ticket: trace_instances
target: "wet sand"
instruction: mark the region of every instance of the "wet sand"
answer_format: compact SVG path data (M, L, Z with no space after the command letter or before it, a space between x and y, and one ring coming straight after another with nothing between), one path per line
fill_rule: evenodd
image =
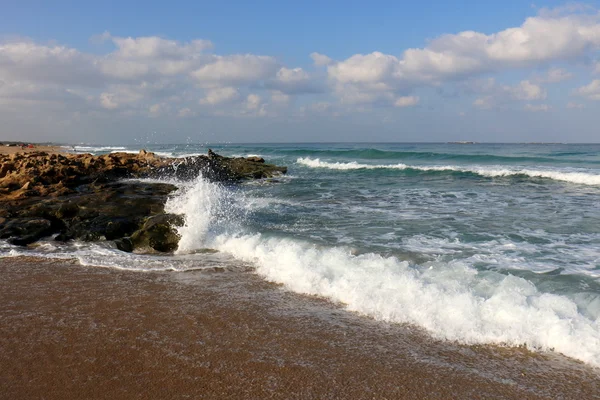
M23 149L19 146L10 146L0 145L0 155L8 155L18 153L44 152L52 154L57 153L64 153L68 150L66 148L59 146L36 145L32 148L25 148Z
M265 282L248 269L145 273L81 266L68 261L53 261L28 258L0 258L0 399L413 399L531 399L542 398L587 399L600 398L600 372L559 355L488 346L464 346L432 340L417 329L393 324L384 324L346 311L324 300L286 292L276 285Z

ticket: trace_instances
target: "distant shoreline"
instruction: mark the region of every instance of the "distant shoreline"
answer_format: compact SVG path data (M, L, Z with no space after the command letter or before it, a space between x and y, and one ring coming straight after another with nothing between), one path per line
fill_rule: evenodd
M42 144L38 144L26 142L18 143L20 142L0 142L0 155L8 155L12 154L21 153L44 152L53 154L56 153L63 153L67 151L67 148L62 146L56 145ZM21 146L24 144L26 147Z

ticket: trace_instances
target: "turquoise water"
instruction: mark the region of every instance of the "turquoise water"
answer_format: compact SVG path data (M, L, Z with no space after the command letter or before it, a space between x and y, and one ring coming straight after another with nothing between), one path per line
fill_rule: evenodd
M530 144L277 144L149 145L144 147L165 156L204 155L209 147L225 156L259 155L270 163L289 166L288 176L228 187L204 181L179 182L180 189L167 204L168 211L186 214L186 225L179 231L183 238L176 256L164 258L122 254L113 248L81 245L72 250L84 263L134 269L170 268L180 270L206 264L243 262L253 266L265 279L283 284L288 290L320 296L345 304L348 309L381 320L418 325L437 338L468 343L524 344L533 349L554 350L600 367L600 145ZM139 151L139 146L109 147L79 146L76 151ZM215 253L197 252L207 248L219 251ZM69 250L52 248L47 254Z

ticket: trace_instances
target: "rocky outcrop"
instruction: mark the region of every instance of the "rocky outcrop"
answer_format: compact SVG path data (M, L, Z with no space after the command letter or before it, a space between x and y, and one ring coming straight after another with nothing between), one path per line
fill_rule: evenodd
M246 179L254 179L267 178L286 173L288 168L263 163L263 159L255 157L247 158L231 158L223 157L209 150L207 156L194 156L183 158L162 158L142 149L138 154L122 153L114 153L97 156L89 154L50 154L42 152L22 153L0 156L0 199L15 199L34 196L60 196L71 193L82 185L106 183L125 178L172 177L182 180L194 179L200 174L211 180L222 181L238 181Z
M118 153L95 156L88 154L69 155L40 153L16 154L0 157L0 239L5 239L15 245L28 245L44 237L53 236L59 241L79 240L88 241L111 240L122 251L151 252L171 252L176 250L179 239L176 228L184 223L182 216L164 213L164 205L168 197L177 188L171 184L124 180L124 178L171 177L181 180L195 179L200 173L208 179L225 182L235 182L247 179L267 178L285 173L287 168L266 164L262 158L229 158L220 156L209 150L208 155L176 159L159 157L143 150L136 154Z

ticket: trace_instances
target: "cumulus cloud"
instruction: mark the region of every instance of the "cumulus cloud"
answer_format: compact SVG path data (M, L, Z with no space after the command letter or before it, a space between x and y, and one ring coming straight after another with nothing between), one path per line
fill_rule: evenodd
M183 118L189 117L195 115L195 114L190 108L186 107L181 109L180 109L177 114L178 117Z
M550 83L555 83L567 80L572 78L573 74L561 68L550 68L547 72L545 77L540 81Z
M241 115L251 116L266 117L269 113L268 108L268 104L262 102L262 98L258 95L253 93L248 95L245 101L245 106L246 110L241 113Z
M326 66L332 63L333 61L331 58L325 55L315 52L314 52L310 54L310 56L313 60L314 64L317 66Z
M569 109L581 109L585 108L585 105L580 103L572 102L568 102L566 107Z
M266 79L274 75L279 64L273 57L244 54L246 55L217 56L209 63L195 70L191 74L199 83L239 84L247 84Z
M158 117L162 112L165 108L165 105L163 104L158 104L158 103L150 106L148 110L151 116L154 117Z
M490 35L472 31L466 31L455 34L443 35L429 43L428 47L408 49L399 57L379 52L367 54L356 54L342 61L328 63L327 69L329 78L337 88L337 92L343 94L340 85L351 91L369 92L387 90L391 92L405 91L409 88L426 85L435 85L480 74L512 69L546 65L553 61L583 58L590 50L600 49L600 14L584 14L579 13L571 15L549 14L528 18L521 26L507 29ZM564 70L553 70L548 77L553 81L562 80L569 76Z
M592 100L600 100L600 79L596 79L589 84L581 87L575 90L575 94L586 98Z
M274 78L266 82L265 87L288 94L295 94L318 93L325 91L322 83L315 79L307 72L301 68L290 68L282 67L277 72Z
M528 80L524 80L514 85L499 85L494 78L488 79L478 79L470 81L465 84L465 89L467 93L474 94L478 96L473 103L473 106L480 109L505 108L509 107L515 103L515 100L520 101L530 101L543 100L547 98L547 92L543 87Z
M212 48L212 43L207 40L196 40L186 43L182 43L172 40L165 39L155 36L131 38L116 37L105 33L114 43L118 49L113 55L116 57L130 59L185 59L192 55L200 53L207 49Z
M163 115L173 110L174 115L183 117L193 114L194 105L210 105L215 114L218 107L230 107L235 103L241 103L252 89L265 88L273 92L273 101L280 105L289 102L289 96L301 93L315 93L317 86L308 72L300 68L291 68L280 64L274 57L250 54L216 55L208 51L213 48L209 40L175 41L156 36L134 37L118 37L107 32L94 38L95 42L111 42L115 48L107 54L85 53L67 46L40 44L27 39L16 39L0 43L0 97L18 96L31 101L52 100L61 101L79 96L92 109L129 114L136 111L141 115Z
M487 110L493 108L494 104L495 104L492 96L484 96L486 97L481 97L476 99L473 103L473 106L480 109Z
M207 92L205 97L200 100L200 104L204 104L215 105L230 102L235 100L240 97L239 91L235 88L231 87L224 87L212 89Z
M551 108L549 105L545 104L527 104L523 107L526 111L535 112L546 112L550 110Z
M194 115L255 116L273 116L287 112L295 116L302 106L305 113L337 115L380 107L408 107L424 103L416 94L435 88L437 93L448 92L469 96L474 107L482 109L504 108L542 110L545 105L538 104L549 97L544 85L569 80L573 74L566 68L557 67L593 59L600 48L600 13L588 8L545 10L518 26L487 34L471 31L442 35L421 48L413 48L394 54L379 52L352 55L337 61L319 52L311 53L312 65L300 67L285 64L273 56L256 54L216 54L210 40L177 41L158 36L120 37L106 32L96 38L112 48L101 55L54 43L40 43L22 38L0 41L0 108L15 110L21 104L71 107L92 113L114 116L118 114L187 117ZM600 100L600 79L573 90L572 94L589 100ZM515 82L500 74L511 70L530 78ZM304 96L303 101L294 101L300 95ZM593 67L600 74L599 63ZM532 71L546 71L537 75Z
M94 57L64 46L46 46L27 41L0 44L0 78L13 81L28 81L44 83L74 85L81 85L95 87L103 84L104 79L96 64Z
M100 102L102 106L103 107L107 109L112 110L118 108L119 105L115 99L115 95L110 93L105 93L100 94Z
M406 96L404 97L399 97L393 104L397 107L406 107L413 106L419 103L419 97L411 96Z
M503 89L511 93L513 97L519 100L537 100L546 99L547 95L546 91L538 85L534 84L527 80L524 80L514 87L506 87Z
M279 91L272 91L271 94L271 102L276 104L283 105L287 105L290 101L290 95L283 93Z

